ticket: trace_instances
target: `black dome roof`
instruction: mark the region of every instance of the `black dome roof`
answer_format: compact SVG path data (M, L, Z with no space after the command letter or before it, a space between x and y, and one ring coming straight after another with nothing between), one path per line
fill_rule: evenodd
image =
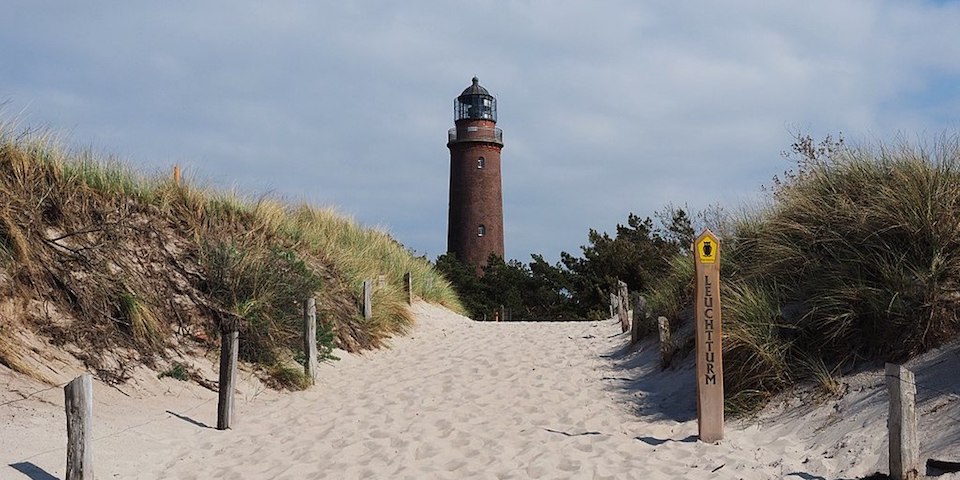
M472 78L472 85L466 88L461 94L461 96L476 95L483 95L490 96L490 93L483 87L479 85L479 81L476 76Z

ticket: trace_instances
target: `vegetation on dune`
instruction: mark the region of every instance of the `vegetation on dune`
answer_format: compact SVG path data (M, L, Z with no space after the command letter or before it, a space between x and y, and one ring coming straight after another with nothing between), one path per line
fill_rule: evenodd
M588 244L581 247L581 257L561 251L561 261L552 266L540 254L533 254L530 264L491 257L481 278L476 278L474 266L465 265L449 254L437 258L437 267L451 280L470 314L476 319L490 318L502 305L514 320L567 320L602 319L608 316L609 292L616 290L618 280L623 280L631 291L647 290L664 272L673 268L672 259L681 252L686 251L693 237L691 220L683 209L669 207L655 214L658 221L629 214L625 224L617 226L614 236L591 229L588 233Z
M960 140L946 137L930 148L904 143L857 149L828 137L821 143L800 136L788 155L797 161L797 170L774 182L768 206L720 221L717 211L695 215L670 207L654 215L658 222L631 214L612 236L591 229L578 257L564 252L555 266L536 254L528 264L492 258L479 279L474 268L444 254L433 264L412 255L383 231L366 229L328 209L285 205L268 199L252 202L161 177L147 178L89 152L65 153L49 137L0 128L0 363L25 373L38 374L27 359L32 354L14 339L23 328L46 337L87 363L106 380L125 380L129 366L161 358L173 339L189 338L213 347L222 327L241 330L241 357L261 365L264 376L278 387L301 388L307 383L296 363L304 361L300 337L302 299L317 296L321 356L328 357L335 345L351 351L380 346L386 337L403 332L412 322L402 287L404 273L410 272L419 297L484 319L503 306L514 319L603 319L618 279L645 296L652 318L667 316L674 328L688 333L692 314L693 262L689 250L694 232L709 224L723 239L721 295L724 315L725 391L730 412L751 412L776 393L800 381L813 381L831 395L842 391L836 375L863 361L902 360L958 338L960 321ZM364 319L359 308L362 280L376 280L373 319ZM198 379L197 373L175 365L162 375ZM693 345L679 334L677 360Z
M727 222L722 260L725 382L728 404L734 411L752 411L772 395L797 381L812 380L828 393L839 393L838 372L862 361L901 361L957 338L960 328L957 311L960 301L960 149L957 138L943 138L930 148L906 144L853 148L829 137L818 144L808 136L798 138L789 155L799 163L796 170L773 184L771 205ZM688 297L673 295L690 284L684 277L667 276L649 294L654 298L668 298L667 302L652 302L660 312L678 312L689 304Z
M145 178L111 159L101 160L90 152L67 153L48 136L0 129L0 304L17 303L26 313L21 319L3 318L7 326L16 321L71 351L108 380L123 380L131 363L104 361L103 352L115 352L149 363L162 356L173 333L213 344L221 327L235 326L241 330L241 358L260 364L279 386L302 386L290 364L301 356L302 300L311 294L317 297L321 355L329 355L333 345L352 351L381 345L385 337L402 332L412 321L401 285L404 273L411 272L418 297L456 309L462 308L450 285L425 259L415 257L384 232L364 228L328 209L305 206L290 207L268 199L249 203L232 194L212 192L164 177ZM385 285L375 291L374 318L365 321L358 307L362 280L383 278ZM0 335L0 361L15 369L23 368L22 355L8 336Z
M530 264L492 259L484 277L477 280L471 269L446 256L438 259L438 267L450 276L476 319L502 306L514 311L513 319L568 318L606 318L609 292L615 292L617 278L645 296L652 319L665 315L680 334L675 340L677 361L693 348L691 333L694 267L690 247L694 231L709 225L724 240L721 256L725 386L729 411L740 413L753 411L776 393L797 382L812 381L825 393L836 394L842 390L836 376L863 361L900 361L957 338L960 327L960 139L942 138L929 148L905 143L856 148L829 137L818 143L808 136L799 136L786 156L797 163L795 170L774 181L768 204L732 217L715 208L690 218L684 210L669 208L655 215L659 223L633 215L611 235L591 230L579 257L563 252L560 263L551 266L536 254ZM656 332L653 323L641 327L642 332Z

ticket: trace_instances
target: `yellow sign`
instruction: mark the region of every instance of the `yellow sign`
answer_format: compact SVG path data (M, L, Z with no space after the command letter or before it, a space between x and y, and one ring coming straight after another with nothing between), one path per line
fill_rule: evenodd
M719 249L719 241L708 232L700 238L696 245L696 250L700 263L705 264L712 264L716 262L717 257L717 253Z

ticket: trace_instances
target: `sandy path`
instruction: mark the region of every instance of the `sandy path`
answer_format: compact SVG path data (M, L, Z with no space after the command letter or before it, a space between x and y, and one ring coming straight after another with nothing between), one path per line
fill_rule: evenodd
M600 355L606 352L613 324L502 324L470 322L424 305L417 306L420 323L411 336L395 340L392 349L344 359L324 369L321 388L277 400L254 417L245 420L223 441L208 440L181 448L176 456L193 455L194 462L172 462L160 470L161 476L181 478L480 478L615 478L632 468L642 468L646 461L630 452L640 447L626 424L635 422L624 406L616 404L603 379L605 364ZM237 457L237 463L224 470L222 461L205 462L206 452L215 447Z
M100 437L95 446L98 478L268 479L363 478L455 479L466 478L677 478L811 479L869 474L884 463L882 400L869 388L848 415L859 430L830 417L831 406L752 423L730 422L727 439L715 446L698 442L690 370L660 372L652 345L638 352L625 349L618 323L476 323L423 303L414 306L419 323L409 336L393 340L392 348L344 358L322 367L321 385L304 393L280 394L249 388L240 396L235 429L222 432L207 427L216 422L215 394L165 378L166 394L128 398L106 387L98 387L95 425ZM54 390L26 407L0 407L0 478L46 480L63 476L62 394ZM955 413L960 401L945 407Z

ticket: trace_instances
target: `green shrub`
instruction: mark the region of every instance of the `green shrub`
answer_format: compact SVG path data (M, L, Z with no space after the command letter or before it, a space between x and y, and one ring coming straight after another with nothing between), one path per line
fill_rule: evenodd
M267 368L267 383L274 388L292 390L304 390L310 387L311 383L309 379L302 368L294 367L278 363Z
M170 368L158 374L158 378L170 377L180 381L188 381L190 378L190 373L187 366L179 362L175 362Z
M304 298L322 287L321 281L292 250L266 244L238 239L237 243L220 242L206 245L201 254L201 263L207 272L204 292L218 300L241 320L240 357L246 360L262 363L276 363L280 349L296 348L302 340L302 303Z

